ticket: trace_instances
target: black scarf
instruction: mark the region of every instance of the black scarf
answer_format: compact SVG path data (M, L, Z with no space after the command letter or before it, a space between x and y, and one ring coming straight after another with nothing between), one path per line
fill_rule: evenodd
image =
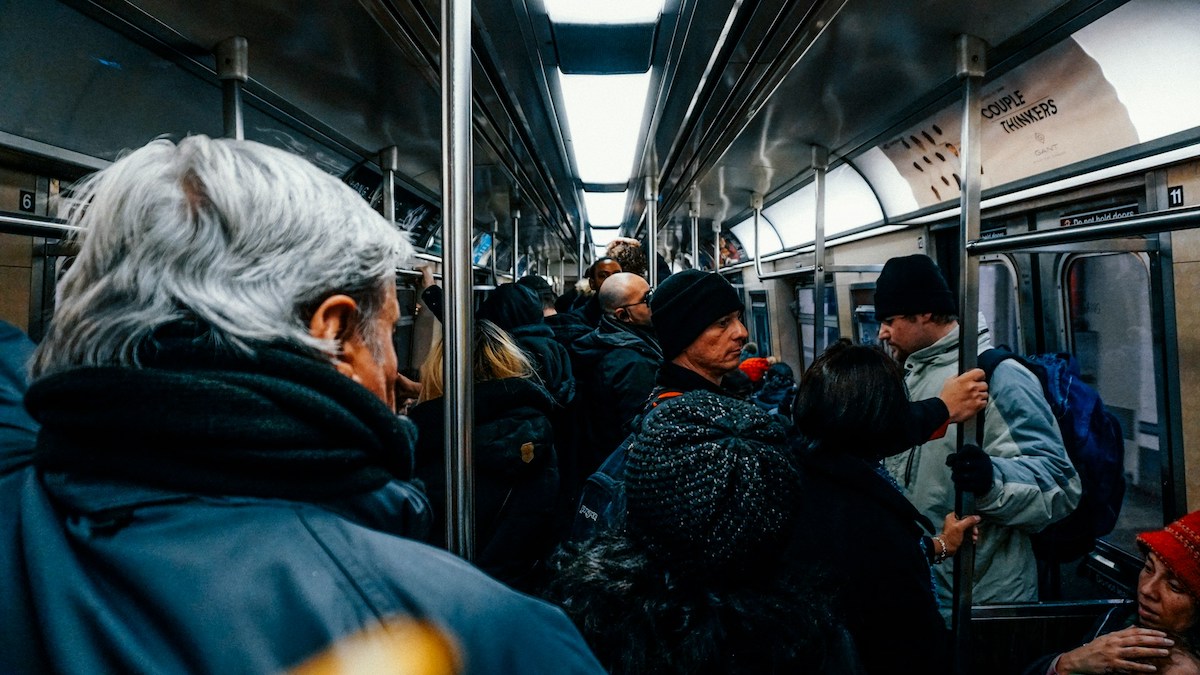
M379 399L320 359L279 345L260 348L253 357L224 355L196 340L175 340L157 344L152 353L144 353L141 368L113 367L81 368L52 375L36 382L27 393L27 407L42 425L34 462L44 472L83 475L190 493L300 499L321 499L358 494L379 488L393 478L411 479L415 430L411 422L392 413Z
M730 397L730 393L696 372L672 362L668 361L663 363L658 373L656 382L659 387L668 390L686 392L696 390L705 390Z

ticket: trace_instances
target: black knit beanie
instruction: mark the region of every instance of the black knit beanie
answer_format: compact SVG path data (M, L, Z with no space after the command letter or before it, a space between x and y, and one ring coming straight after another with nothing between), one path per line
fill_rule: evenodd
M746 571L766 562L788 532L800 478L786 451L784 429L755 405L699 389L662 402L646 416L629 451L625 473L627 485L627 530L630 537L644 546L649 557L670 569L697 577L717 577L733 572Z
M892 258L887 261L876 283L874 307L876 317L881 320L892 317L928 313L943 315L956 315L958 311L957 303L945 279L932 259L922 253L908 256Z
M679 354L713 323L729 313L743 309L741 298L729 282L719 273L691 269L673 274L661 283L652 293L651 302L652 322L665 359L669 361Z

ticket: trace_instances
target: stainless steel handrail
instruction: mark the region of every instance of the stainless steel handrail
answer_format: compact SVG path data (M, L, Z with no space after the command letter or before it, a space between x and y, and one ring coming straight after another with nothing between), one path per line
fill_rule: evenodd
M966 252L975 256L993 253L1006 252L1058 245L1149 234L1200 227L1200 207L1191 207L1133 216L1108 222L1049 230L1045 230L972 241L966 244Z

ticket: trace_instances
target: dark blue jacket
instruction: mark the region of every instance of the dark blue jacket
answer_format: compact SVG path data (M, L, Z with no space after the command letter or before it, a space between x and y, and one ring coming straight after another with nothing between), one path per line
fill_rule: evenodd
M30 467L0 479L0 601L4 604L5 628L0 634L0 673L62 672L67 673L277 672L294 666L358 630L398 618L428 621L459 647L467 673L602 672L572 625L558 609L506 588L453 555L361 523L316 504L267 499L187 496L109 483L47 482ZM374 525L389 521L386 511L400 506L406 496L393 492L376 500Z
M33 343L17 327L0 320L0 476L30 461L32 449L36 441L39 426L29 415L23 405L24 393L28 387L29 367L34 349Z
M148 341L141 368L79 368L43 376L28 390L26 405L42 424L33 464L0 477L0 607L0 673L72 673L279 672L299 665L363 631L384 630L397 637L416 622L453 644L465 673L602 672L575 629L559 610L507 588L452 555L404 537L421 535L428 523L429 502L411 482L413 426L316 355L286 347L260 349L250 357L215 352L201 329L195 336Z

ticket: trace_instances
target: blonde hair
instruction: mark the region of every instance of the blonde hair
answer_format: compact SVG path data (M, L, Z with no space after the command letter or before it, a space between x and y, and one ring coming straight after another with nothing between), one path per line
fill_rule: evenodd
M474 331L473 352L474 382L478 382L518 377L523 378L534 378L534 369L529 359L506 331L487 320L479 320ZM419 402L440 398L444 392L443 370L444 346L440 338L420 368L422 386Z

